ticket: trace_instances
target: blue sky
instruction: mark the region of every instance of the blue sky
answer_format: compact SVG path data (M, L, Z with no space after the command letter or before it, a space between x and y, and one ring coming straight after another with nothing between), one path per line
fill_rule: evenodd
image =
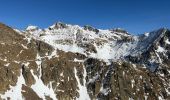
M170 28L170 0L0 0L0 22L2 22L8 25L16 28L23 29L27 26L30 25L36 25L40 27L41 28L45 28L49 26L58 21L71 24L77 24L82 26L86 25L90 25L95 27L98 28L105 29L109 29L118 27L123 28L130 32L131 33L136 34L140 34L146 32L151 31L158 28L165 27Z

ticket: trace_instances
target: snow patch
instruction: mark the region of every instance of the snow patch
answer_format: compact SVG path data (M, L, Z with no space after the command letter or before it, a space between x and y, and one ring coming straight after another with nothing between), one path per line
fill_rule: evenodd
M155 51L159 52L163 52L166 51L163 47L159 46L158 45L158 49Z
M24 33L22 32L21 31L17 29L12 29L21 35Z
M80 60L76 58L74 58L74 62L84 62L84 60Z
M21 45L24 49L28 49L27 46L26 46L22 44Z
M132 89L134 87L135 83L134 79L132 79L131 81Z
M4 66L8 67L10 64L11 63L8 63L4 64Z
M146 33L144 34L147 38L148 37L150 33Z
M54 51L53 49L53 53L52 51L51 55L47 56L49 60L50 59L54 57L58 57L56 48Z
M48 96L54 100L57 100L56 95L52 87L52 83L51 82L48 86L44 85L44 84L41 79L42 78L38 78L38 76L36 76L33 72L33 70L31 70L31 72L36 82L34 82L36 83L32 85L31 88L36 92L38 96L44 100L46 100L45 97L46 96Z
M86 83L86 79L85 79L87 74L86 71L86 70L83 66L84 71L83 78L83 85L80 84L80 81L77 75L77 71L75 67L74 68L75 78L76 78L78 85L79 91L78 89L79 96L78 100L90 100L90 98L87 92Z
M10 86L10 90L8 90L4 93L6 94L0 94L0 95L2 99L6 99L7 100L8 97L10 97L10 100L23 100L22 93L21 94L22 89L22 85L25 84L25 80L22 74L22 69L20 72L20 76L19 76L17 81L16 86Z
M86 84L93 83L99 78L99 74L98 73L95 77L94 75L92 79L89 79L89 82Z
M31 70L31 72L36 82L34 82L36 83L32 85L31 88L36 92L38 96L44 100L45 100L45 96L49 96L50 97L54 100L57 100L56 95L52 87L52 83L50 82L48 86L45 85L41 79L42 74L41 63L42 63L41 58L39 55L40 54L37 54L36 61L36 63L38 67L39 72L39 76L36 76L33 72L33 70Z
M61 74L60 72L60 76L63 76L63 71Z
M161 64L162 62L161 58L158 53L156 53L157 58L158 56L158 60Z
M110 90L109 88L103 88L103 85L100 89L100 92L105 95L109 95L107 94L111 91Z
M28 31L33 30L35 30L39 28L36 26L29 26L25 29Z
M168 38L165 42L165 43L170 44L170 42Z
M39 78L41 78L42 74L41 64L42 62L41 58L39 54L37 54L36 59L36 63L38 67L39 73Z
M31 63L27 62L22 64L24 64L24 65L28 67L28 65Z

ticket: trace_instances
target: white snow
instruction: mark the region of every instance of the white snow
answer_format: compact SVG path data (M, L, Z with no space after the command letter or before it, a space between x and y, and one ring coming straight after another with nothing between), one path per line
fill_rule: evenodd
M105 44L107 45L101 46L97 47L99 46L95 46L97 51L97 55L96 53L93 55L91 55L92 57L102 59L100 58L105 59L109 59L113 58L113 54L116 53L110 48L112 47L108 45L110 44Z
M112 31L108 30L103 30L99 29L99 33L97 35L96 33L92 31L84 30L83 27L82 27L75 25L71 25L67 24L68 27L67 28L51 29L53 30L46 29L42 31L42 29L39 29L39 31L36 31L32 32L32 36L36 38L34 39L39 39L49 44L55 48L56 49L62 50L66 52L80 53L90 57L94 57L95 58L104 60L104 61L109 63L110 62L109 59L118 59L131 53L129 52L134 49L136 46L137 42L133 43L129 42L130 43L124 42L126 43L117 43L116 39L117 40L121 40L122 38L122 36L127 37L131 37L135 39L137 38L132 36L122 33L115 32L117 33L112 33ZM87 48L83 48L79 46L78 45L79 41L81 44L88 43L86 44L92 43L95 47L97 49L97 53L85 52ZM97 45L97 43L100 41L106 41L105 43L101 45ZM49 28L52 28L56 25L53 25ZM41 34L43 34L42 36L38 36ZM113 40L108 40L111 39ZM34 26L33 28L35 28ZM84 39L86 40L83 40ZM68 42L69 41L71 42Z
M134 87L135 83L134 79L132 79L131 81L132 89Z
M31 63L27 62L22 64L24 64L24 65L28 67L28 65Z
M3 58L3 61L7 61L6 57L4 60Z
M139 78L142 79L142 78L141 74Z
M11 63L7 63L3 65L6 66L8 67L10 64Z
M47 59L50 59L54 57L58 57L56 48L54 51L53 49L53 51L49 56L45 56L49 58Z
M12 61L18 64L21 62L19 61Z
M36 58L36 62L39 72L39 77L40 79L42 75L41 62L42 64L41 58L39 54L37 54Z
M110 89L108 88L103 88L103 85L100 89L100 92L105 95L108 95Z
M17 29L13 29L13 30L22 35L23 33L23 32Z
M31 26L31 25L26 28L27 31L31 30L35 30L39 28L36 26Z
M159 46L158 47L157 52L162 52L166 51L163 47Z
M117 60L117 61L130 54L132 55L136 55L141 52L149 46L148 44L152 43L160 34L159 32L157 33L153 32L151 33L147 33L143 34L145 35L144 39L139 40L140 36L134 36L122 33L117 32L113 32L109 30L103 30L99 29L99 31L97 34L93 31L85 30L81 27L76 25L68 25L67 23L67 28L64 28L54 29L55 25L50 26L50 28L53 28L52 30L48 29L40 29L36 26L28 26L24 32L28 33L25 38L30 44L31 40L31 39L35 39L43 41L53 46L54 50L49 56L48 54L44 57L48 57L48 59L59 56L57 54L57 49L62 50L66 52L80 53L85 55L86 56L95 58L100 59L110 64L110 60ZM31 72L33 76L36 81L31 87L37 94L40 97L45 100L45 96L50 96L53 100L57 100L55 92L52 87L52 82L51 82L47 85L45 85L41 79L42 73L41 65L42 61L42 56L41 58L38 54L36 60L36 62L38 69L39 74L35 75L31 69ZM77 75L77 70L75 67L74 69L76 81L77 81L79 90L77 90L80 96L79 96L78 100L90 100L90 98L87 91L86 84L89 83L94 82L99 76L97 75L93 77L86 83L86 70L84 66L83 69L84 72L83 77L83 85L80 84L80 81ZM22 73L18 79L17 84L16 86L10 86L11 89L7 91L4 95L0 95L4 98L9 97L15 98L20 100L24 98L22 98L21 90L22 84L25 84L25 80L24 79L22 75ZM98 53L86 52L86 48L81 47L78 45L82 44L86 44L84 43L88 44L92 43ZM158 47L157 51L156 49L156 54L159 61L160 62L162 62L161 57L160 59L159 53L165 52L166 51L163 47L159 46ZM102 86L99 91L105 95L109 94L109 89ZM124 37L127 38L133 38L131 39L135 41L123 41ZM77 62L83 62L83 60L79 60L75 58L74 61ZM21 44L24 49L28 49L26 45ZM168 38L165 42L170 45L170 42ZM133 79L132 82L132 87L134 87L134 85L135 81ZM18 30L16 29L14 30L20 34L23 34ZM156 60L151 58L151 62L155 62ZM28 62L24 64L28 67L29 63L30 62ZM63 76L63 72L61 72L60 76ZM145 99L148 99L147 95L145 95ZM58 90L56 91L60 91L64 92L64 90ZM6 66L10 65L7 62ZM4 59L5 62L8 59ZM142 76L140 76L140 79L142 79ZM70 80L69 76L67 80ZM124 76L125 72L123 72ZM133 67L136 68L136 66ZM105 41L103 42L100 41ZM65 80L60 80L63 81ZM60 84L59 82L58 85Z
M87 84L95 82L97 78L98 79L99 78L99 74L96 75L92 77L94 78L89 79L89 83L88 81Z
M160 96L158 96L158 100L165 100Z
M71 45L64 45L59 44L55 45L57 49L58 47L61 51L62 50L66 52L70 52L77 53L85 54L84 51L85 50L79 47L75 44Z
M129 98L129 100L135 100L133 98Z
M144 34L147 38L148 37L150 33L149 34L148 32Z
M31 38L32 38L40 40L45 42L49 44L55 48L56 49L62 50L66 52L80 53L86 55L84 56L92 57L103 60L109 64L110 64L110 59L112 60L116 60L121 59L125 56L129 55L130 53L133 57L143 52L149 45L152 42L160 35L160 32L155 31L153 32L143 34L147 37L140 39L144 36L140 37L141 36L135 36L119 32L115 32L110 30L105 30L99 29L99 31L96 35L96 32L91 31L87 30L84 30L84 27L81 27L77 25L73 25L67 24L67 28L54 28L56 24L53 25L49 27L53 29L48 28L44 29L40 29L36 26L30 26L25 30L34 30L28 32L32 34L31 35L27 37L30 42ZM86 52L86 48L81 47L78 45L82 44L86 44L84 43L88 44L90 43L94 45L98 53ZM123 41L124 38L129 38L133 40L134 41L128 41L130 42ZM157 52L162 52L163 48L159 48ZM169 39L165 42L169 43ZM53 57L51 56L50 55L49 59ZM99 42L101 41L106 41L104 42ZM97 44L99 43L100 45Z
M170 42L168 38L165 42L168 44L170 44Z
M74 62L84 62L84 60L80 60L76 58L74 58Z
M162 61L158 53L156 53L157 58L158 56L158 60L161 64L162 62Z
M54 100L57 100L56 95L52 87L52 83L51 82L48 86L44 85L44 84L41 79L42 78L38 78L38 76L36 76L33 72L33 70L31 70L31 72L36 82L36 83L31 86L32 89L36 92L38 96L44 100L46 100L45 97L46 96L48 96Z
M23 51L22 49L17 55L16 57L18 57Z
M56 25L54 24L48 28L53 28L51 29L55 28Z
M169 88L165 88L166 93L169 95L170 95L170 90L169 92L170 86Z
M0 43L0 44L5 45L5 43Z
M10 86L10 90L8 90L4 93L6 94L0 94L0 95L2 99L6 99L7 100L8 97L10 97L10 100L23 100L22 93L21 94L22 89L22 85L26 83L25 82L24 78L22 74L22 70L21 69L20 76L18 78L16 85L17 86Z
M32 85L31 88L36 92L38 96L44 100L45 100L45 96L49 96L50 97L54 100L57 100L56 95L52 87L52 83L48 83L50 84L47 86L45 85L41 79L42 73L41 64L42 60L41 62L41 58L38 53L36 59L38 60L36 61L38 68L39 72L39 76L36 76L33 72L33 70L31 70L31 72L36 82L34 82L36 83Z
M76 78L78 85L79 91L78 89L79 96L80 97L76 99L81 100L90 100L90 98L87 92L86 83L86 78L85 80L86 77L86 73L87 75L86 70L83 66L84 71L83 78L83 85L80 84L80 81L77 75L77 71L75 67L74 68L75 78Z
M61 71L60 76L63 76L63 72L62 73Z
M148 96L146 94L144 97L144 100L148 100Z
M31 43L31 41L32 37L30 36L25 36L24 40L27 40L27 44Z
M26 46L22 44L21 45L24 49L28 49L27 46Z

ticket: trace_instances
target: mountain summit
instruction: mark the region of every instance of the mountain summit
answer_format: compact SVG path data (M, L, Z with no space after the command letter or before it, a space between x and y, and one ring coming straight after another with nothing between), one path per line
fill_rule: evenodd
M29 26L24 30L13 29L3 24L0 24L0 67L0 100L23 100L21 99L30 100L92 100L96 99L101 100L161 100L170 100L170 30L163 28L147 33L139 35L131 35L125 30L119 28L115 29L105 30L97 29L88 25L82 27L75 25L65 24L60 22L42 30L36 26Z

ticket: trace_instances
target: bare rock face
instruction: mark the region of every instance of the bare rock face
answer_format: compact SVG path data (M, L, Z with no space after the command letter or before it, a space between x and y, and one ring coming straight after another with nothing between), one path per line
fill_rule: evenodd
M89 31L93 31L97 33L99 32L99 30L91 26L87 25L86 26L85 24L84 29Z
M32 89L24 85L22 85L22 92L21 92L25 100L42 100Z
M53 26L49 27L50 30L57 29L61 29L69 27L67 25L67 24L59 22L55 23Z
M77 94L77 83L74 81L76 80L75 77L74 68L75 68L80 71L80 76L82 76L82 71L83 63L78 62L74 62L74 59L78 59L81 60L85 58L85 56L80 54L75 54L70 52L66 53L62 51L58 51L59 58L53 58L49 60L44 60L42 63L42 70L43 74L42 75L42 79L45 84L48 84L50 80L51 81L53 82L53 88L57 89L56 90L57 98L62 100L64 97L67 100L74 99Z
M170 100L170 60L170 31L166 29L162 29L149 33L148 36L142 36L136 37L130 36L125 30L103 31L97 30L91 27L80 28L76 26L72 27L58 22L53 29L44 30L42 31L44 35L38 38L34 37L34 35L28 31L23 32L21 31L17 31L3 24L0 24L0 48L0 100L8 99L11 100L58 100L96 100L94 99L103 100L126 100L130 99L135 100ZM65 42L72 41L70 45L66 44L57 44L61 40ZM68 27L70 34L65 33ZM52 32L52 34L44 33L47 32ZM63 36L68 36L65 40ZM59 36L56 39L55 35ZM59 32L56 34L53 32ZM89 34L86 32L92 32ZM104 34L101 32L107 32ZM106 33L110 32L109 35Z
M36 46L39 53L39 55L43 57L43 56L50 55L54 49L48 44L45 43L41 41L36 41Z
M120 28L116 28L111 30L114 34L114 32L118 32L119 33L120 32L126 34L127 34L129 33L125 30Z
M91 92L91 97L96 99L103 100L117 99L126 100L130 98L137 99L141 98L139 99L145 100L146 98L150 100L151 99L158 99L159 96L162 96L163 98L168 100L170 97L166 91L165 88L167 88L167 85L163 83L167 83L169 79L167 78L169 77L165 77L165 79L163 79L161 78L163 77L156 73L153 73L146 69L141 65L135 65L131 63L127 62L123 62L119 63L116 62L109 66L103 66L102 70L100 70L93 73L98 73L96 74L90 73L90 75L88 76L92 77L93 80L89 80L88 84L87 84L89 92L90 94ZM98 66L92 66L92 68L96 68ZM100 73L97 72L102 72Z
M29 86L30 86L35 83L35 80L31 73L29 68L27 66L23 65L22 68L22 74L25 80L26 85Z

